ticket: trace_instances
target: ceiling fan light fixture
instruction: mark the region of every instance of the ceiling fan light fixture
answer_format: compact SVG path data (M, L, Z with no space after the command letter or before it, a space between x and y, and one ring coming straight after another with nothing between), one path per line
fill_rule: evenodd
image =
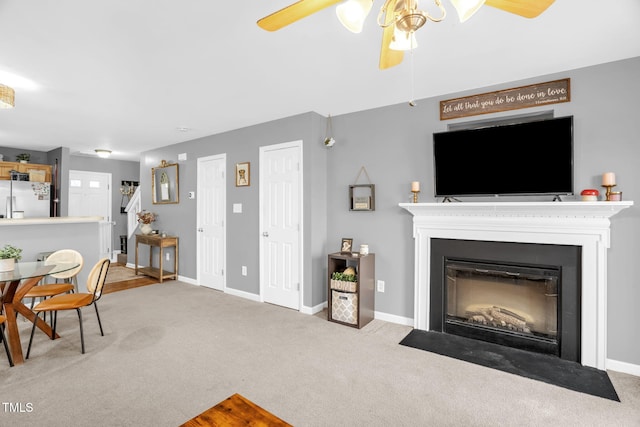
M95 149L95 153L101 158L109 158L112 152L111 150L101 149Z
M428 16L425 12L419 10L413 9L404 10L397 16L395 25L398 30L405 32L414 32L421 28L425 24L427 20Z
M336 7L336 13L339 20L345 28L354 33L361 33L364 23L364 22L370 11L373 4L373 0L349 0Z
M457 12L461 23L466 21L485 4L486 0L450 0Z
M397 26L394 29L393 39L389 45L389 49L393 50L402 51L407 51L412 50L418 47L417 40L415 36L415 32L406 32L399 30Z
M11 109L15 107L15 91L11 87L0 84L0 109Z

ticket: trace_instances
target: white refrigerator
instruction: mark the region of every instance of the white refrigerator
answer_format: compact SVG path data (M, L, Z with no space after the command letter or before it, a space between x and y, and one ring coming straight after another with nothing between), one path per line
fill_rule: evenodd
M0 214L7 218L41 218L50 216L51 196L50 194L51 184L44 182L38 182L7 180L2 180L0 183Z

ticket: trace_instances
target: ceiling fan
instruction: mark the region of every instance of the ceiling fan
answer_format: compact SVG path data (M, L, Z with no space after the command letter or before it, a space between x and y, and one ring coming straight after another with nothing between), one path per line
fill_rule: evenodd
M439 11L437 17L419 9L417 0L385 0L378 16L378 24L383 30L382 42L379 65L379 69L386 69L402 63L403 51L417 47L414 33L428 21L439 22L445 18L446 12L440 0L433 0ZM359 33L362 29L363 23L371 8L374 0L301 0L258 20L257 24L262 28L268 31L275 31L332 5L342 2L336 9L338 17L343 25L352 32ZM457 11L461 22L467 21L482 5L491 6L508 12L528 18L535 18L547 9L556 0L450 0Z

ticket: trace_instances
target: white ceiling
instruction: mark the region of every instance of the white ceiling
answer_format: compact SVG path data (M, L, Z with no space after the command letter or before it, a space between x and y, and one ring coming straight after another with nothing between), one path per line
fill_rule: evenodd
M361 34L350 33L339 24L332 6L277 32L269 33L257 27L256 20L293 2L289 0L216 1L212 0L55 0L0 0L0 83L15 87L16 109L0 111L0 146L48 151L64 145L73 155L101 148L113 150L114 158L136 160L143 151L309 111L336 115L547 74L632 57L640 56L640 1L559 0L533 21L486 6L470 20L461 25L449 1L443 2L450 15L442 23L427 23L417 34L419 47L413 55L415 82L412 94L410 53L400 66L382 71L377 66L382 32L375 22L383 0L377 0ZM420 6L436 13L431 2L420 0ZM32 84L14 80L17 75Z

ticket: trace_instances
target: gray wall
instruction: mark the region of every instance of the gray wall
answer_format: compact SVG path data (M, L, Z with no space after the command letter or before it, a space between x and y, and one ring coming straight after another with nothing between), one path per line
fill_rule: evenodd
M410 201L410 182L416 180L422 183L420 201L433 202L432 132L446 130L447 124L554 110L555 116L574 115L575 153L575 190L578 194L583 188L599 188L602 172L614 171L625 200L640 200L640 189L632 184L640 182L637 164L640 154L638 113L640 58L560 73L421 100L411 109L406 103L333 117L333 131L337 142L333 148L325 149L322 144L326 119L310 113L175 145L146 153L140 166L144 193L143 206L160 214L159 227L180 236L180 275L196 279L195 200L186 200L186 192L196 190L196 158L226 152L230 174L236 162L251 161L252 185L248 188L236 188L230 179L228 185L228 286L254 294L259 293L258 250L258 146L302 139L305 145L305 248L308 259L305 264L305 306L314 306L326 300L326 254L338 250L341 237L354 238L354 248L365 242L376 255L376 277L386 282L385 293L376 293L376 311L401 318L413 319L413 245L411 215L398 207L398 203ZM640 257L640 224L638 207L624 211L612 219L612 246L609 252L608 291L608 358L640 366L640 342L628 338L632 325L640 323L640 311L635 309L635 302L640 300L640 287L632 267ZM440 100L558 79L571 77L572 101L567 103L441 122L438 117ZM181 163L180 178L181 201L179 205L151 205L149 171L163 159L173 161L185 151L190 159ZM376 210L372 212L353 212L348 210L348 186L354 183L362 165L366 168L376 188ZM243 203L244 214L231 214L232 203ZM249 276L240 276L240 264L249 266Z
M143 153L140 165L142 200L143 208L159 215L153 227L179 237L179 275L195 280L197 276L197 264L196 199L187 199L188 192L197 190L197 158L226 153L227 159L227 287L253 294L259 294L259 244L261 238L259 232L259 147L299 140L303 141L304 228L303 233L305 255L303 268L304 306L309 307L321 304L325 301L324 281L323 277L326 260L326 150L322 144L325 119L316 113L306 113L291 117L174 145ZM180 204L153 205L151 197L151 168L158 166L162 160L179 164ZM236 162L251 162L251 185L247 187L235 187L234 173ZM233 203L242 203L243 213L232 213ZM146 248L140 246L141 261L148 259ZM248 276L241 276L241 265L247 266ZM177 162L180 153L187 153L187 160ZM127 260L134 263L134 256L131 250Z
M600 188L601 174L608 171L616 172L619 191L623 191L624 200L640 201L639 137L640 133L639 107L640 89L637 79L640 74L640 57L628 60L462 92L418 101L417 107L411 108L404 104L334 117L334 132L337 142L328 154L328 193L336 209L328 209L328 243L330 248L337 248L341 237L353 237L355 246L367 242L371 251L376 253L376 278L386 281L386 292L376 294L376 311L413 318L413 245L411 216L396 205L400 202L410 202L410 181L421 181L420 202L433 202L432 132L446 130L448 122L455 123L554 109L556 116L574 115L575 190L578 194L583 188ZM608 291L608 358L638 365L640 361L640 341L628 338L640 320L636 304L640 299L640 284L633 265L640 259L640 211L636 205L612 219L611 248L609 252ZM547 81L571 77L572 102L543 107L442 122L439 118L439 101L452 98ZM347 186L353 182L361 165L366 167L376 188L376 212L349 212L346 206Z

